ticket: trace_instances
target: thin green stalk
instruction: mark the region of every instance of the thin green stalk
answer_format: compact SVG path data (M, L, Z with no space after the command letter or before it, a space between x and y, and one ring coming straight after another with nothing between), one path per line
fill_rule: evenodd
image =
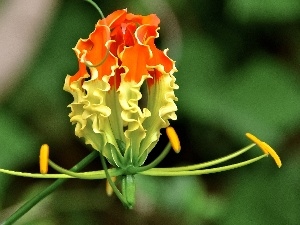
M208 169L199 170L187 171L160 171L151 169L140 173L138 174L153 176L183 176L200 175L214 173L221 172L233 169L240 167L245 166L249 164L253 163L263 158L269 156L265 154L260 156L259 156L249 160L243 162L230 165L226 166Z
M134 173L140 173L140 172L148 170L155 167L156 166L164 159L169 152L171 148L171 143L169 142L159 156L153 161L149 164L148 165L136 168L133 169Z
M214 160L208 162L196 164L194 165L177 167L167 168L153 168L153 171L166 171L170 172L183 171L200 170L199 169L208 167L219 164L223 162L227 161L240 155L251 149L251 148L255 146L255 144L251 144L233 153L215 160Z
M8 170L2 169L0 169L0 172L3 173L11 175L24 177L39 178L51 178L59 179L74 178L70 176L69 175L61 174L48 174L32 173L21 172Z
M65 179L58 179L53 183L41 192L34 197L28 201L22 206L6 220L1 224L4 225L8 225L12 224L22 217L25 214L33 207L43 199L53 192L55 190L67 180ZM71 171L75 171L74 172L78 171L82 169L98 156L98 152L93 150L90 154L83 159L77 164L71 168Z
M96 7L96 9L99 13L102 19L105 19L104 15L101 9L100 10L100 6L99 8L98 5L94 2L91 0L84 0L87 2L91 4L91 6L92 4L95 9Z
M86 179L102 179L106 178L105 172L104 170L88 172L77 173L63 168L58 165L52 161L50 159L49 161L49 165L55 170L63 174L69 175L71 178ZM118 176L122 174L122 171L119 169L114 168L112 169L108 169L109 173L112 176Z

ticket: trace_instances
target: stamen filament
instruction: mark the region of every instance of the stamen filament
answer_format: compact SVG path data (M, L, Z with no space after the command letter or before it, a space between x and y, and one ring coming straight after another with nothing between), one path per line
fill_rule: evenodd
M226 166L219 167L215 168L199 170L187 171L173 171L175 172L169 171L163 171L155 170L151 169L147 171L144 171L140 173L139 174L151 176L183 176L200 175L214 173L221 172L234 169L237 168L253 163L267 156L266 154L259 156L249 160L242 162Z
M134 168L134 173L138 173L143 171L148 170L155 167L156 166L162 161L169 152L171 148L171 143L169 142L159 156L153 161L149 164L148 165L136 168Z
M154 168L151 170L156 171L154 170L163 171L167 171L171 172L180 171L184 171L199 170L199 169L208 167L216 165L229 160L238 156L244 153L249 150L253 147L255 146L255 144L251 144L233 153L215 160L214 160L208 162L196 164L188 166L175 167L167 168Z
M30 173L15 171L3 169L0 169L0 172L3 173L11 175L24 177L39 178L53 178L57 179L74 178L70 176L69 175L61 174L46 174L34 173Z
M106 178L105 172L104 170L89 172L85 172L79 173L73 172L69 170L63 168L54 163L53 161L49 160L49 165L54 169L59 172L63 174L69 175L71 178L86 179L102 179ZM111 169L108 169L109 173L112 174L114 175L112 176L118 176L122 174L122 171L115 168Z

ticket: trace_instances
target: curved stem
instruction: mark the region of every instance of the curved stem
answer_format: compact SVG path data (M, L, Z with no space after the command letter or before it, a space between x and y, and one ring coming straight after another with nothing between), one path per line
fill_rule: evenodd
M99 13L102 19L105 19L104 15L101 9L100 10L100 6L99 8L98 5L91 0L84 0L87 2L91 4L92 6L93 4L93 8L94 6Z
M227 161L240 155L251 149L251 148L255 146L255 144L251 144L233 153L215 160L210 161L208 162L196 164L194 165L177 167L169 168L153 168L153 171L157 170L160 171L167 171L171 172L180 171L186 171L197 170L219 164L223 162Z
M102 165L104 169L106 177L110 185L117 196L124 205L128 205L126 200L125 198L116 186L114 182L112 180L110 175L108 171L107 165L105 161L104 157L100 152L100 157Z
M7 219L1 224L3 225L7 225L12 224L15 222L31 209L34 206L39 202L50 194L66 181L66 179L58 179L53 183L41 192L34 197L28 201ZM77 164L71 168L71 171L78 171L82 169L91 162L97 157L98 153L97 151L93 151L87 156L83 159Z
M107 47L106 53L103 59L98 64L94 65L91 63L86 61L84 57L84 62L86 66L91 67L97 67L102 65L106 60L109 54L109 50ZM104 20L106 26L106 20L102 11L98 5L94 2L91 0L84 0L87 2L91 4L98 11L102 19ZM109 34L108 37L109 39Z
M214 173L221 172L237 168L253 163L263 158L269 156L265 154L260 156L259 156L249 160L239 163L234 164L227 166L220 167L208 169L199 170L187 171L162 171L150 169L151 170L141 172L138 174L153 176L183 176L200 175Z

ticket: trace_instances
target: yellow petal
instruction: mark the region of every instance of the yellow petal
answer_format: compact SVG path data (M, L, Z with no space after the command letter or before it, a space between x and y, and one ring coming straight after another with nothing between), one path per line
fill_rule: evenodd
M147 131L147 135L141 144L141 155L145 152L150 152L154 147L158 141L161 134L159 129L165 128L169 126L169 120L176 120L177 118L176 114L177 108L175 101L177 101L177 97L175 95L174 90L178 89L178 85L175 83L176 79L173 75L173 73L177 69L175 68L169 73L163 70L166 69L161 65L156 65L158 66L149 67L149 74L153 77L148 79L147 78L148 90L148 96L147 109L151 112L151 116L144 121L143 126Z

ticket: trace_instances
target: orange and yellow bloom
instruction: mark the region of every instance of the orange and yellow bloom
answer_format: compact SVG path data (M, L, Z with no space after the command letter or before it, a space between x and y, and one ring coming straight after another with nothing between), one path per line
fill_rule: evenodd
M158 32L160 20L155 14L144 16L131 14L124 9L115 11L104 19L98 21L94 30L87 39L80 39L74 49L79 65L79 71L73 76L68 75L65 80L64 89L73 95L74 101L68 106L71 108L70 119L72 123L76 124L75 133L78 137L84 137L87 144L91 144L93 148L101 152L112 165L123 168L129 165L138 166L143 164L148 154L156 144L160 136L160 129L169 126L169 119L176 120L176 98L174 92L178 87L173 73L177 71L174 61L167 56L167 50L161 51L155 46L155 39L159 36Z

